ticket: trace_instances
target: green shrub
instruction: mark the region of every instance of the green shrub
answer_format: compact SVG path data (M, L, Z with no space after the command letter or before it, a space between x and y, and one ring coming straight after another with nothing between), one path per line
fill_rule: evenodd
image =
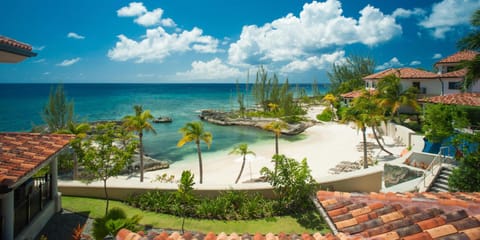
M108 235L115 236L120 229L125 228L135 232L139 230L138 224L142 217L138 215L133 216L132 218L128 218L124 210L120 208L113 208L108 211L107 215L102 218L95 219L92 229L93 235L95 239L104 239Z
M333 114L330 108L325 108L322 113L317 115L316 118L320 121L331 121L332 119Z

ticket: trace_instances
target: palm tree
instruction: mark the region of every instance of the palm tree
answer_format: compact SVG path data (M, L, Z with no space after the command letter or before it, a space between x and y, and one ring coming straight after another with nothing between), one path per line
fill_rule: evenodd
M281 133L282 130L288 128L288 125L284 122L280 120L281 121L273 121L264 126L264 129L274 132L275 138L275 155L277 155L279 154L278 139L280 137Z
M252 151L248 149L248 145L244 143L234 147L234 149L229 153L232 154L239 154L243 156L243 159L240 171L238 176L235 182L235 184L237 184L243 172L246 160L246 155L250 154L254 155L256 154Z
M200 141L205 142L209 148L212 142L213 137L211 133L204 130L202 122L190 122L180 129L180 131L182 134L182 138L178 141L177 146L182 147L186 143L191 142L195 142L197 149L199 164L199 171L200 179L199 183L202 184L203 180L203 167L201 154Z
M399 122L400 120L399 111L398 111L401 106L409 106L415 109L415 110L419 109L419 105L416 99L417 88L411 87L404 91L401 83L401 79L395 75L391 74L383 78L379 81L377 86L378 92L379 105L389 110L392 118L396 115Z
M134 105L135 115L130 115L123 117L124 125L128 130L133 131L137 133L139 138L140 172L140 182L143 182L144 176L144 165L143 136L144 132L152 132L155 134L157 133L149 121L154 118L151 114L149 110L143 111L142 106L138 105Z
M369 99L363 96L354 99L351 106L347 108L342 119L346 121L352 121L356 124L357 128L362 131L363 139L363 146L364 158L363 165L364 163L364 168L368 168L367 144L366 139L366 129L368 124L370 120L370 115L368 110Z
M323 100L328 102L329 103L329 107L332 113L332 119L330 120L338 119L335 111L334 104L336 103L337 99L333 94L330 93L324 96Z
M73 159L73 180L76 180L78 177L78 160L83 158L83 152L81 146L81 141L87 137L87 133L90 129L90 125L87 123L81 123L77 124L72 121L69 121L67 125L67 129L63 129L56 132L56 133L65 134L74 134L75 136L70 145L71 145L73 150L74 150Z
M457 43L458 47L462 50L480 50L480 9L478 9L472 14L470 22L472 26L477 28L476 29L463 38ZM467 90L477 82L480 78L480 55L476 55L475 58L469 61L464 61L461 66L467 69L467 74L465 77L465 81L463 85L464 91Z

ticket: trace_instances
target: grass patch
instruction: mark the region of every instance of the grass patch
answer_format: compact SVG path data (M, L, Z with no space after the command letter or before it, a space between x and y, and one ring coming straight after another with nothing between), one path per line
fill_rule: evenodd
M320 221L316 221L319 217L317 213L309 213L304 215L294 217L290 216L275 217L266 219L245 221L200 220L187 218L185 222L185 229L189 231L194 231L206 233L209 232L219 233L223 232L230 233L261 233L265 234L270 232L275 233L311 233L318 232L325 233L330 231ZM119 207L125 210L126 214L130 217L136 214L142 215L143 217L139 224L146 225L150 225L156 228L177 230L181 228L181 218L175 216L145 211L131 207L119 201L110 201L110 208L115 207ZM105 213L105 207L106 201L102 199L85 198L66 196L62 196L62 207L70 211L82 214L88 214L88 217L93 218L103 217Z

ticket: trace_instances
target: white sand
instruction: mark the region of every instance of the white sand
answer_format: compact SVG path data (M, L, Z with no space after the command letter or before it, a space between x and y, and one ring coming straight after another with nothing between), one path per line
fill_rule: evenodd
M334 167L341 161L357 161L361 159L363 155L363 149L357 147L362 140L362 134L354 126L336 123L317 123L317 125L309 128L302 134L304 139L290 142L281 138L279 142L279 149L280 153L299 161L306 157L314 178L324 177L329 175L328 170ZM242 164L242 159L240 155L229 155L229 151L210 153L206 151L202 153L203 161L203 183L210 185L233 185ZM261 168L265 166L270 168L274 167L271 158L274 153L274 139L273 135L271 141L253 144L248 146L252 151L256 153L256 156L249 156L242 175L240 182L259 177ZM171 164L169 169L154 171L145 173L145 177L144 184L152 182L156 177L165 173L168 175L174 175L176 180L178 180L183 170L190 170L194 173L196 183L199 178L198 160L196 154L192 154L188 159ZM139 175L134 176L123 176L109 179L109 184L126 184L130 185L135 183L139 184ZM385 136L384 139L387 144L386 148L394 153L397 157L404 148L401 146L393 146L393 140ZM308 117L315 119L316 114L320 113L324 107L314 107L309 110ZM387 154L381 153L379 149L374 149L374 156L382 157ZM374 139L368 137L368 141L374 143Z

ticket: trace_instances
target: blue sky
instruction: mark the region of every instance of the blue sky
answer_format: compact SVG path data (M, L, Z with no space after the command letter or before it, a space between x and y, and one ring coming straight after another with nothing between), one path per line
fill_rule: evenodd
M334 63L339 63L352 54L372 57L376 61L376 71L392 67L413 67L431 70L433 65L438 59L457 52L456 42L470 31L469 19L474 10L480 8L480 0L420 0L416 1L352 0L305 1L299 0L162 0L135 2L129 1L85 0L79 1L39 1L4 1L0 10L0 34L32 45L38 55L18 64L0 64L0 82L98 83L102 82L139 83L230 82L245 81L250 71L250 82L261 64L271 73L279 74L281 80L287 78L292 82L329 82L326 73Z

